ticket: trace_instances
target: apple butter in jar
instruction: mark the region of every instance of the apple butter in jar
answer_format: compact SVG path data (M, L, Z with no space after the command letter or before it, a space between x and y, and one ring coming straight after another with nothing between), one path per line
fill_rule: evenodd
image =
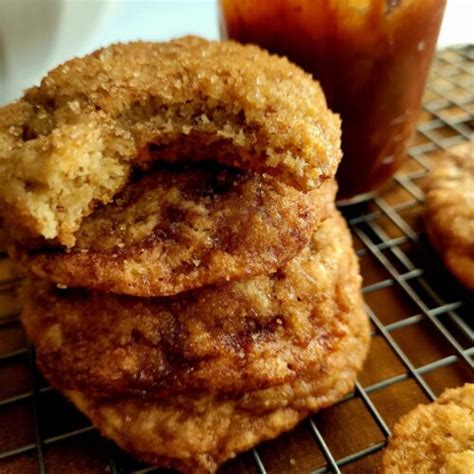
M220 0L221 32L223 38L231 38L243 43L254 43L274 53L286 56L309 72L321 83L330 108L342 116L342 146L344 154L337 176L340 190L339 198L348 199L363 195L380 187L389 180L405 158L408 144L415 127L428 74L445 6L445 0Z

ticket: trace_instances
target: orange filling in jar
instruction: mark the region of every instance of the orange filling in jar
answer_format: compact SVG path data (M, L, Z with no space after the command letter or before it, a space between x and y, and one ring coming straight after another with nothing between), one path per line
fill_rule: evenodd
M220 0L221 36L242 42L258 44L271 52L286 56L309 72L321 83L331 109L340 114L343 122L342 146L344 155L338 173L340 198L351 198L378 188L389 180L404 160L408 144L415 127L428 74L445 6L446 0L264 0Z

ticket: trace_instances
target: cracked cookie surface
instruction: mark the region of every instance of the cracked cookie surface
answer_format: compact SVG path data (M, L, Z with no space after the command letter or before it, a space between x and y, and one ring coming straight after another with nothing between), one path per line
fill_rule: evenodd
M273 272L298 253L308 244L315 229L332 211L336 188L334 181L326 182L319 189L306 193L297 190L268 175L240 171L219 165L201 163L197 165L167 165L146 173L131 181L112 203L100 207L84 220L76 235L76 243L70 250L41 240L11 245L11 256L30 272L40 277L68 287L82 287L110 292L140 296L159 296L170 295L211 284L216 284Z
M62 290L42 281L32 281L25 287L22 319L29 336L35 344L38 364L49 381L58 388L79 390L95 397L143 395L150 397L166 394L207 392L226 394L239 394L293 381L307 373L326 372L328 358L350 339L356 346L367 342L367 320L362 301L357 259L352 248L350 234L342 217L335 212L324 222L303 251L272 275L265 275L217 286L211 286L170 297L144 299L77 290ZM349 367L352 355L344 353Z
M72 248L75 242L75 234L84 218L100 203L108 203L127 183L134 168L145 168L153 161L181 161L212 160L241 169L274 175L283 182L305 191L316 188L333 177L340 159L340 119L330 112L319 84L308 74L287 60L270 54L255 46L244 46L231 41L222 42L186 37L164 43L141 42L111 45L84 57L70 60L51 71L37 87L29 89L21 99L0 109L0 199L7 224L19 234L29 237L44 236Z

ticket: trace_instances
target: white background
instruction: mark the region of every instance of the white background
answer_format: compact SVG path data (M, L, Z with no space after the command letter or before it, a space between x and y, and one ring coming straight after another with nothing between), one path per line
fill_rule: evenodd
M216 0L50 0L0 0L0 105L18 97L23 89L38 82L50 68L72 56L86 53L98 47L112 42L139 39L163 40L190 33L210 38L218 38L217 11ZM438 47L463 43L474 43L474 0L449 0L439 39Z

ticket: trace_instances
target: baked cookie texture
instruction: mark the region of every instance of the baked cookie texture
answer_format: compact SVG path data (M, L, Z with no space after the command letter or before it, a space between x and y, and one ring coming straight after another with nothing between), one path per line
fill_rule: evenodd
M200 474L215 472L219 465L265 440L273 438L292 428L301 420L313 412L333 404L353 389L355 377L365 356L367 345L359 340L356 345L346 344L340 347L342 352L332 353L328 361L327 371L309 373L290 383L258 391L247 393L241 397L218 398L214 396L177 396L163 400L133 399L98 400L76 391L66 391L66 395L89 418L102 434L139 459L154 465L176 469L184 473Z
M310 413L332 404L351 390L369 347L369 324L362 301L358 265L347 226L334 207L336 187L333 177L340 159L340 119L329 111L318 83L298 67L257 47L187 37L165 43L116 44L58 66L19 100L0 109L0 208L8 235L9 251L31 275L24 287L23 323L36 348L37 362L52 386L64 392L103 434L143 461L192 473L214 472L223 461L287 430Z
M296 257L274 273L218 286L211 286L167 298L137 298L77 290L62 290L43 281L31 280L25 285L22 321L36 348L37 362L50 383L58 388L78 390L96 398L145 395L149 398L173 394L192 394L204 392L229 396L241 396L247 392L315 377L313 388L318 387L318 381L343 374L346 368L352 375L360 364L368 339L368 325L360 290L361 280L348 229L342 217L333 208L333 213L314 234L309 245ZM332 354L337 354L338 366L332 367Z
M369 342L369 325L362 301L357 259L351 245L350 233L342 217L334 209L332 214L314 234L308 247L274 274L200 289L170 297L148 299L75 290L61 290L41 281L29 281L24 288L25 306L21 318L36 347L38 363L53 386L62 390L105 436L139 459L154 465L177 469L186 473L212 473L225 461L263 441L290 429L312 412L330 405L352 390L355 378L366 356Z
M433 169L428 178L426 197L425 219L428 235L433 245L442 257L448 269L468 288L474 289L474 142L470 141L454 147L443 161Z
M304 193L268 175L241 171L209 163L205 165L163 166L131 181L112 203L100 207L84 219L76 235L75 247L68 249L40 239L11 245L10 255L30 272L40 277L70 287L83 287L111 292L141 296L157 296L172 295L194 288L272 272L292 258L308 244L317 225L326 218L334 207L336 188L334 181L325 182L319 189Z
M321 88L309 75L285 59L273 56L254 46L245 46L232 42L211 42L195 37L187 37L165 43L140 42L113 45L81 58L71 60L51 71L38 86L28 90L21 100L0 109L0 199L8 226L16 226L16 232L29 237L42 236L70 247L75 244L75 234L85 216L89 215L97 204L109 202L127 183L134 168L145 167L152 161L185 161L211 159L230 166L276 176L283 182L305 191L319 187L322 182L333 177L340 158L340 119L328 110Z
M402 418L396 425L383 458L383 473L388 474L432 474L436 473L445 474L464 474L474 472L474 384L467 384L459 388L446 390L435 402L425 405L420 405Z

